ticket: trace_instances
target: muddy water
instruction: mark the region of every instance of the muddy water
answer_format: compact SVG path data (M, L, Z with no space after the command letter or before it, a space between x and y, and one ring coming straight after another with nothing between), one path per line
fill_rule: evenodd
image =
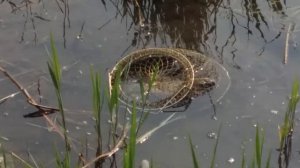
M259 123L266 131L265 159L269 149L272 153L272 164L276 165L278 141L277 128L282 121L287 104L287 98L294 78L300 78L298 36L300 20L298 16L300 3L295 0L286 2L274 1L263 2L246 0L197 2L198 1L140 1L139 7L135 7L132 1L84 1L74 0L69 2L69 15L64 16L60 8L64 11L63 4L58 5L53 1L35 1L31 4L15 2L17 8L5 1L0 6L0 65L12 73L21 84L29 90L33 97L47 105L56 105L47 66L49 46L49 32L53 32L63 68L63 95L65 106L68 110L68 120L70 133L79 145L87 136L93 146L93 120L91 116L91 98L89 76L90 64L102 72L102 76L106 80L107 72L122 56L137 49L152 47L177 47L191 49L201 52L216 60L226 68L231 78L231 86L223 98L212 106L209 97L205 96L195 99L186 111L175 115L184 119L177 120L160 129L149 139L138 147L137 161L144 159L153 159L156 167L191 167L192 162L186 135L191 134L194 143L197 147L197 153L204 168L209 165L215 140L214 136L220 124L222 124L217 160L218 167L240 167L242 148L246 148L247 157L251 160L255 126ZM44 119L40 118L24 119L23 115L35 111L26 102L24 96L20 94L0 105L0 130L1 142L9 149L26 158L27 151L50 166L53 156L53 144L62 145L60 137L49 128ZM296 113L297 120L294 134L291 167L298 167L300 161L298 152L300 147L298 122L300 114ZM0 78L0 98L19 91L1 73ZM171 114L169 113L158 113L150 116L142 131L150 130ZM287 33L289 32L288 49L288 58L284 59ZM42 96L38 95L38 80ZM231 158L235 159L233 163L228 162Z

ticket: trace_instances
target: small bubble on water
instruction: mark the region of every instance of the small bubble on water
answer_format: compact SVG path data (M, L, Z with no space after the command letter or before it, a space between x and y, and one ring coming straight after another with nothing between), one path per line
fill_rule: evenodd
M207 135L208 138L211 139L217 139L217 134L214 132L208 132Z
M212 118L213 120L217 121L218 119L216 115L213 115Z
M179 137L175 136L174 135L173 140L178 140L178 138Z
M253 78L251 78L252 81L256 81L255 80L254 76Z
M231 164L235 162L235 159L232 157L228 159L228 162L231 163Z
M92 133L90 132L86 132L86 133L89 137Z
M75 127L76 130L80 130L80 127L78 126Z
M100 44L97 45L98 48L102 48L102 45Z
M283 101L282 104L283 105L286 103Z
M273 92L271 91L269 91L269 94L273 94Z
M278 114L278 111L273 109L270 111L272 114Z
M8 112L4 112L3 114L4 116L8 116L10 114Z
M250 105L253 106L254 106L254 102L251 102Z
M251 97L256 98L256 95L255 94Z
M253 88L249 85L248 88L249 89Z
M86 121L82 121L83 124L87 125L88 122Z

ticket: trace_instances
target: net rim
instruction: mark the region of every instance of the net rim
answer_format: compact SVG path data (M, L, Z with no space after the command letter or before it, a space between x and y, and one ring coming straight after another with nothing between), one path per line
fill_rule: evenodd
M166 98L161 100L167 100L162 106L158 107L156 107L150 104L151 105L144 105L138 104L137 108L142 108L139 106L144 106L143 109L152 110L161 110L166 108L171 107L182 100L187 96L189 92L192 88L194 83L194 75L195 75L192 63L190 61L182 52L175 50L177 49L165 48L149 48L145 49L137 50L127 55L117 62L116 64L109 73L109 91L111 96L111 94L115 78L118 70L121 69L120 75L121 74L122 75L126 66L131 62L138 60L138 59L147 58L151 55L155 55L159 56L164 57L166 56L171 57L176 60L184 66L185 66L189 76L185 83L179 91L172 94L172 96ZM122 103L127 105L128 106L132 106L132 104L125 99L120 95L119 94L119 99ZM180 96L181 97L176 97L176 96ZM121 89L120 84L119 87ZM175 101L171 101L174 100L175 98Z

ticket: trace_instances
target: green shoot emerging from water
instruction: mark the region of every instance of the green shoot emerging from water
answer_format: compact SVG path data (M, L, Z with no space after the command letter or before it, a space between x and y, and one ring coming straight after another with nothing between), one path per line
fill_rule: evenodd
M194 148L194 146L192 142L190 135L189 137L189 141L190 149L192 154L193 164L194 168L199 168L199 162L198 162Z
M130 132L129 143L125 150L124 155L124 168L134 168L135 166L135 158L136 140L136 134L137 124L136 120L137 116L136 105L134 101L133 104L131 118L131 123Z
M54 43L53 35L51 34L50 34L51 54L51 59L49 63L48 61L48 69L50 73L52 81L54 86L57 99L60 112L61 112L62 122L62 126L64 135L65 147L65 156L63 161L64 165L63 163L64 166L69 166L70 164L70 145L67 134L67 130L66 126L65 117L63 106L62 98L61 93L61 66L59 62L57 51L57 50Z
M215 168L215 163L217 151L217 149L219 141L221 129L222 125L220 125L218 130L216 142L214 148L211 162L210 167L211 168Z
M279 137L280 141L278 163L280 168L284 167L288 167L291 154L292 146L292 137L294 129L295 115L296 107L298 103L300 98L299 93L299 81L295 80L293 84L293 85L288 105L288 108L285 114L285 117L283 123L279 128Z
M92 66L90 71L91 73L92 88L92 92L93 98L92 96L93 104L93 113L95 120L95 127L97 135L97 148L96 157L102 154L102 143L101 124L101 116L102 106L103 102L101 92L101 80L99 73L95 73ZM99 167L101 167L101 161L100 161L95 164Z

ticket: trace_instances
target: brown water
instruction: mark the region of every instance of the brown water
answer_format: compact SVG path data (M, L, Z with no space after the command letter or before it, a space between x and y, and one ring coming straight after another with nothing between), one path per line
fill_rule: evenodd
M144 143L138 146L137 163L144 159L153 159L156 167L193 167L187 139L187 134L191 135L203 167L208 167L215 141L207 136L217 132L218 126L222 124L217 160L218 167L240 167L242 146L245 146L247 155L250 161L252 154L255 126L258 122L264 129L266 137L265 158L268 150L272 150L272 165L276 165L278 141L277 128L282 121L287 104L287 99L293 80L300 77L298 41L300 2L293 0L287 2L274 0L264 1L237 0L231 1L199 1L185 0L164 1L162 0L140 1L140 8L134 8L134 3L130 1L110 1L74 0L69 2L69 16L64 17L55 1L34 1L26 7L25 3L15 2L17 6L24 6L16 9L5 0L0 6L0 64L13 74L22 85L28 87L38 101L37 83L39 78L43 104L56 105L53 90L47 70L49 43L49 32L53 32L63 68L63 97L65 106L68 110L68 128L72 137L78 141L78 149L87 136L92 146L94 132L91 114L91 95L89 77L90 64L102 73L105 80L108 70L125 54L140 48L159 47L177 47L191 49L204 53L223 65L231 76L231 86L223 98L212 106L208 95L197 98L184 113L177 113L176 116L184 116L185 118L171 123L160 129ZM25 102L25 98L20 94L0 105L0 130L1 142L10 150L20 154L25 159L27 150L47 166L53 161L53 144L63 145L60 137L55 133L47 130L46 122L41 118L26 119L22 116L35 110ZM300 161L299 118L299 113L296 113L296 122L290 167L297 167ZM0 73L0 99L10 94L19 91ZM150 116L142 131L150 130L171 114L169 113L158 113ZM289 50L287 64L283 64L287 33L290 32L288 43ZM234 158L235 162L228 163L229 158ZM217 120L211 119L215 115Z

